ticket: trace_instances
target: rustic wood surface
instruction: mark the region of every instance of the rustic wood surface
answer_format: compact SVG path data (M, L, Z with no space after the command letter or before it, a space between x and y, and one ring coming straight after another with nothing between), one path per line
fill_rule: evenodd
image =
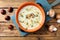
M58 30L59 31L55 32L52 33L48 31L47 27L43 27L38 31L34 33L31 33L25 37L21 37L19 34L18 30L16 30L15 26L12 22L12 20L8 21L7 22L4 18L8 15L11 16L15 13L16 13L17 8L21 5L21 3L28 1L28 2L32 1L30 2L35 2L35 0L0 0L0 13L1 11L1 9L5 9L7 12L7 14L5 15L1 15L1 13L0 14L0 40L60 40L60 24L56 23L56 21L57 20L53 19L47 23L49 24L47 25L51 25L51 24L55 25L58 29ZM52 8L55 10L56 14L60 14L60 4L54 7ZM8 11L8 7L14 7L14 9L13 13L9 13ZM12 30L12 31L8 29L8 27L10 24L14 25L14 30ZM49 3L51 3L56 0L48 0Z

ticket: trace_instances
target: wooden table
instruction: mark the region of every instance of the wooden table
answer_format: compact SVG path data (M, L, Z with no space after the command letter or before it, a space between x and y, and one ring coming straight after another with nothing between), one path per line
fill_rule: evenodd
M7 13L6 15L2 15L0 14L0 40L60 40L60 24L56 23L56 21L57 20L53 19L47 23L49 24L47 25L51 25L51 24L55 25L58 29L58 30L59 31L55 32L52 33L47 30L47 27L43 27L38 31L34 33L31 33L25 37L21 37L19 34L18 29L17 31L15 27L14 26L14 30L12 30L12 31L8 29L8 26L11 24L15 26L13 23L12 24L12 20L8 21L7 21L3 18L5 18L5 16L9 15L10 16L14 14L14 12L15 14L17 9L20 5L20 4L27 1L30 2L30 1L35 2L35 0L0 0L0 11L1 13L1 9L5 8L4 9L8 12ZM60 14L60 4L54 7L53 8L57 14ZM11 7L9 6L14 7L14 9L13 13L9 13L8 11L8 7ZM56 0L48 0L49 4L50 3L54 1Z

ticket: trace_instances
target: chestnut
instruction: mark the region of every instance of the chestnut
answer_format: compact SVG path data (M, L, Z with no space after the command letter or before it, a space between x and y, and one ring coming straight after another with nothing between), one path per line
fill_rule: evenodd
M2 9L1 12L2 15L5 15L6 14L6 10Z
M5 19L5 20L9 21L10 20L10 16L6 16Z
M13 7L9 7L8 10L8 12L11 12L9 13L13 12Z
M14 26L13 25L10 25L9 24L8 29L13 30L14 28Z

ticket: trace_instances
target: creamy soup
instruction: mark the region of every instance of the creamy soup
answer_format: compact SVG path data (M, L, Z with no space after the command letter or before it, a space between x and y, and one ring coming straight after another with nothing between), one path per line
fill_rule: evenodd
M40 9L35 6L29 5L24 7L20 10L20 11L18 15L18 19L20 24L21 24L21 26L27 29L33 29L37 27L41 24L42 18L42 14L40 10L38 10Z

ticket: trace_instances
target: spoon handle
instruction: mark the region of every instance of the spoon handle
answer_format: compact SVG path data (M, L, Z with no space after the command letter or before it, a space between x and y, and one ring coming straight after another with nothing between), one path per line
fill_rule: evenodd
M52 3L51 4L52 7L55 6L60 3L60 0L56 0Z

